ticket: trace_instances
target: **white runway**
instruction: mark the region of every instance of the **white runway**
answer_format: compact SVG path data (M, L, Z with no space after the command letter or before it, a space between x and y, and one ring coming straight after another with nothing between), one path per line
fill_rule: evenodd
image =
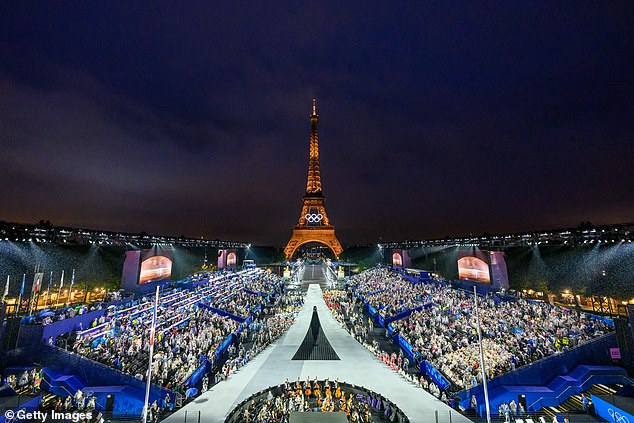
M292 382L299 377L302 381L309 377L321 379L329 378L367 387L371 390L381 394L397 405L409 418L412 423L435 422L435 409L439 412L441 423L448 422L449 407L428 393L405 380L386 366L348 334L332 316L323 299L321 289L318 284L310 284L304 303L296 322L287 332L252 361L227 380L214 386L164 421L171 423L183 423L186 410L188 414L188 421L195 422L200 409L202 423L221 423L232 409L249 396L270 386L279 385L287 379ZM295 361L291 360L306 334L312 315L313 306L317 307L322 329L341 360L323 361ZM307 267L304 279L318 279L319 266L315 269ZM470 421L452 409L452 422L459 423Z

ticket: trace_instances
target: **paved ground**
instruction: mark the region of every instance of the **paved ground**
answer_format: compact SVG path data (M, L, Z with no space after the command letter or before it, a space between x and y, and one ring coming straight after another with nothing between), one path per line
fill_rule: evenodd
M304 381L307 377L320 379L331 378L366 387L384 396L399 406L413 423L435 423L435 410L439 411L440 423L447 422L450 408L428 393L403 379L378 360L373 355L350 336L332 316L323 299L321 286L326 286L320 266L307 266L304 275L304 282L313 282L308 287L304 305L298 316L296 323L286 333L246 366L227 380L216 385L164 421L171 423L184 423L186 410L188 414L187 422L196 422L200 410L202 423L222 423L231 410L247 397L270 386L282 384L286 378L294 382L298 377ZM291 360L306 335L312 315L313 306L317 307L322 328L340 360L326 361L305 361ZM452 410L452 423L470 422L465 417Z

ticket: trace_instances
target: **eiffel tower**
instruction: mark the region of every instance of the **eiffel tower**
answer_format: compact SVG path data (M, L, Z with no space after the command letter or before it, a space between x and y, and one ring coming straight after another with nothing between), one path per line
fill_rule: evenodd
M338 260L343 249L335 234L335 228L329 221L325 206L325 200L323 196L320 175L318 136L318 123L319 119L316 108L316 100L313 98L312 112L310 116L311 128L310 139L309 162L306 193L303 198L303 205L298 224L294 227L292 236L284 250L287 261L291 261L296 250L303 245L309 243L319 243L328 246Z

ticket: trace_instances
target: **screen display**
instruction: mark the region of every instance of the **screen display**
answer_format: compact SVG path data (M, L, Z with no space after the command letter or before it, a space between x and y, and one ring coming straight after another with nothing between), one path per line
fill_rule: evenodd
M226 262L227 266L235 266L237 261L235 250L230 250L227 254Z
M402 267L403 265L403 261L402 257L400 253L396 251L394 251L392 255L392 261L394 266L398 266Z
M152 256L142 261L139 277L139 284L151 283L169 279L171 275L172 264L172 260L164 256Z
M470 256L466 256L458 259L458 268L459 278L480 282L491 283L489 268L488 264L484 261L476 257Z

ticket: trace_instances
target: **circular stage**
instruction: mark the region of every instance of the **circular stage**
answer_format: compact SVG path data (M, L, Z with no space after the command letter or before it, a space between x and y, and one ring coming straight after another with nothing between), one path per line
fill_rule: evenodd
M292 382L286 382L282 385L269 387L254 394L243 401L231 411L224 423L232 423L267 420L277 422L301 423L318 422L334 423L363 422L379 423L388 422L410 422L404 413L392 402L383 396L366 388L338 381L322 380L299 380Z

